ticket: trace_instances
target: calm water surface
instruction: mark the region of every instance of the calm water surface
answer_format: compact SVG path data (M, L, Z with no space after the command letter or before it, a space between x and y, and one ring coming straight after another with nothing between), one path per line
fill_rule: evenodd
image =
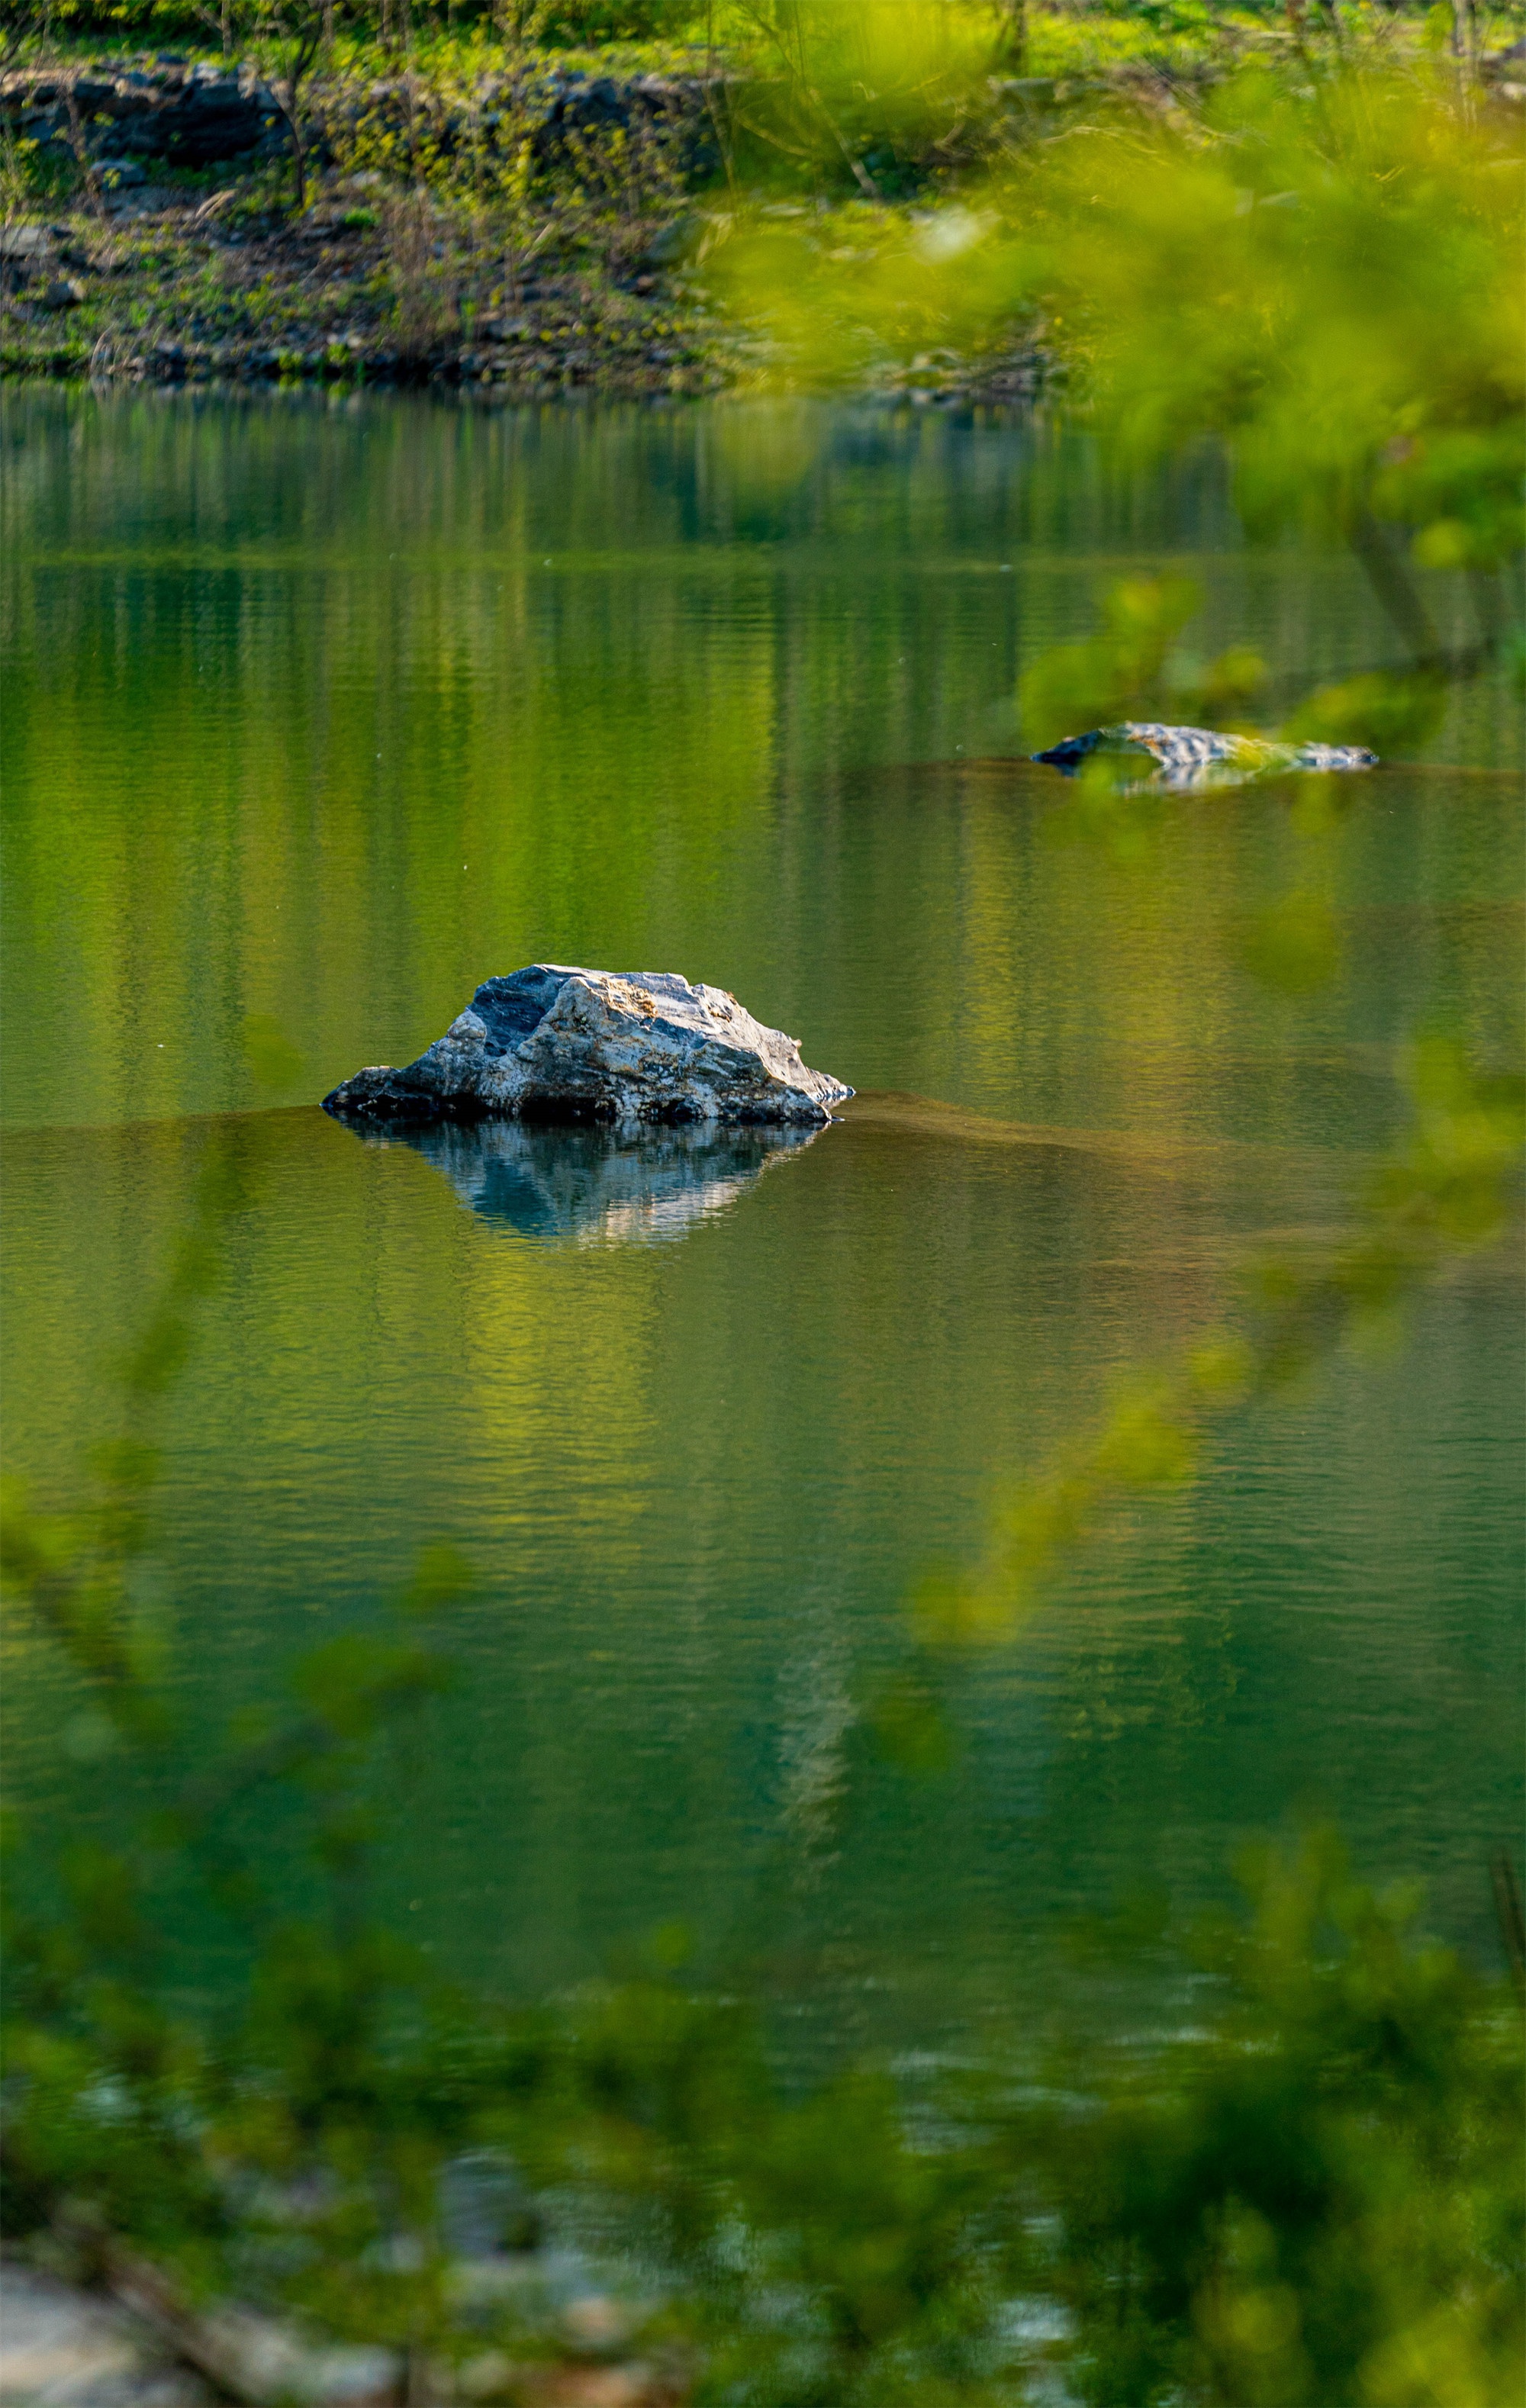
M992 1494L1102 1412L1119 1382L1224 1312L1248 1253L1336 1225L1364 1160L1401 1123L1397 1051L1422 1023L1503 1054L1519 1009L1520 721L1500 693L1471 693L1422 764L1374 774L1335 824L1308 824L1279 789L1181 802L1138 860L1068 842L1062 786L1015 760L1015 678L1038 648L1086 629L1098 588L1128 571L1188 570L1205 589L1201 649L1252 640L1287 681L1382 662L1389 638L1344 559L1243 547L1218 466L1121 487L1050 430L788 408L479 415L401 402L94 400L34 392L1 402L7 1432L11 1467L61 1506L114 1410L109 1364L151 1304L209 1133L233 1134L252 1183L166 1419L159 1555L194 1716L270 1698L300 1648L374 1614L429 1540L458 1541L480 1583L448 1630L463 1672L397 1765L406 1825L384 1868L387 1900L453 1967L528 1988L579 1975L679 1919L711 1967L744 1965L837 2034L935 2038L1015 1995L1058 1919L1145 1885L1213 1895L1239 1839L1312 1811L1340 1817L1367 1872L1423 1874L1439 1927L1488 1948L1487 1856L1521 1813L1519 1292L1513 1261L1478 1267L1424 1303L1387 1354L1339 1360L1292 1403L1229 1421L1193 1488L1098 1533L1022 1644L949 1675L953 1764L921 1779L875 1754L860 1707L905 1646L905 1592L920 1569L978 1549ZM680 971L728 986L861 1096L810 1144L667 1140L635 1155L591 1135L517 1131L364 1143L313 1109L348 1070L416 1054L486 976L537 958ZM1244 966L1256 913L1294 890L1327 901L1342 934L1339 977L1308 1001L1271 998ZM79 1704L22 1634L8 1659L14 1777L47 1796ZM278 1109L260 1107L244 1040L256 1014L297 1053ZM1466 596L1438 580L1434 608L1466 639Z

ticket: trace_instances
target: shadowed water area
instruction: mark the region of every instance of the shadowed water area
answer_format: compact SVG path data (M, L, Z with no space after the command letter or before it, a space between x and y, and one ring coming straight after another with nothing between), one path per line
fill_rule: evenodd
M531 1990L584 1973L682 1922L703 1967L746 1971L835 2036L934 2041L1019 1994L1059 1921L1146 1887L1216 1897L1238 1840L1310 1810L1340 1818L1364 1872L1422 1874L1439 1928L1489 1950L1488 1855L1520 1815L1520 1293L1514 1257L1477 1262L1420 1303L1385 1353L1337 1358L1290 1401L1227 1417L1192 1487L1106 1523L1019 1643L948 1672L949 1763L916 1773L875 1746L859 1709L905 1648L907 1588L923 1568L977 1553L993 1493L1096 1420L1123 1378L1220 1321L1252 1254L1330 1232L1404 1113L1397 1049L1421 1025L1504 1056L1519 1013L1519 709L1487 682L1462 695L1425 763L1374 771L1317 824L1290 782L1165 800L1151 843L1130 857L1068 838L1072 789L1016 756L1015 677L1043 646L1087 631L1099 587L1130 572L1188 571L1206 589L1201 649L1253 642L1287 686L1392 659L1392 637L1344 557L1243 545L1218 463L1123 484L1055 430L787 406L482 414L401 401L111 399L32 392L2 401L6 1432L10 1468L61 1508L115 1410L110 1367L150 1307L213 1134L234 1145L249 1185L165 1417L157 1584L172 1604L189 1713L206 1723L274 1697L295 1652L373 1615L429 1541L459 1543L479 1580L442 1634L462 1670L399 1753L383 1902L454 1970ZM315 1100L361 1064L411 1059L489 975L538 960L680 973L726 987L859 1094L819 1135L496 1127L355 1135ZM23 1628L8 1641L11 1777L35 1797L111 1786L69 1690ZM1294 891L1330 905L1341 944L1335 978L1301 999L1251 976L1257 916ZM1437 578L1432 603L1455 641L1472 636L1462 581ZM295 1049L274 1109L249 1068L252 1018L268 1067Z

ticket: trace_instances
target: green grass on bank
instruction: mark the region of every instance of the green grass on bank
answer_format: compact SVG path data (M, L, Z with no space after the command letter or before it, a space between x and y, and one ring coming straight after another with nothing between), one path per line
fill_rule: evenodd
M1203 0L1140 0L1127 7L1009 5L995 1L970 13L992 69L1038 77L1094 74L1131 63L1185 69L1250 47L1286 45L1293 37L1290 15L1281 6L1216 7ZM529 0L523 13L526 40L511 48L542 56L559 67L614 73L688 72L718 64L742 74L776 74L788 54L800 55L800 14L790 0L569 0L550 8ZM102 59L127 66L160 57L214 62L225 55L214 9L166 0L58 0L14 9L0 33L11 61ZM406 43L391 35L392 13L376 5L344 7L337 11L332 63L343 74L394 73L403 52L420 64L496 65L504 55L504 12L458 7L414 10ZM1320 22L1360 34L1380 25L1398 49L1451 47L1458 20L1451 4L1388 7L1347 4L1318 14ZM1482 53L1506 48L1526 30L1526 7L1481 6L1471 15L1472 37ZM247 7L232 6L228 17L231 50L238 54L262 19ZM826 21L851 0L817 0L812 14Z

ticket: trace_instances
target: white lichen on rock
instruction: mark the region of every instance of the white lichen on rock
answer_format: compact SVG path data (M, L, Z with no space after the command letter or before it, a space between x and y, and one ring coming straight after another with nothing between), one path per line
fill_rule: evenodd
M410 1066L360 1070L324 1100L337 1116L385 1121L513 1118L637 1124L700 1122L821 1125L852 1089L803 1064L797 1040L758 1022L727 992L667 973L619 974L554 965L535 965L482 984L448 1031Z

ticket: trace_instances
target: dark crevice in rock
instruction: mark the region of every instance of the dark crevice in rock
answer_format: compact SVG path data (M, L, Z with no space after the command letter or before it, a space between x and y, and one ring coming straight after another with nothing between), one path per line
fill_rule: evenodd
M470 1005L487 1029L490 1048L504 1052L512 1050L539 1025L564 985L568 973L534 966L508 976L489 979L478 987Z

